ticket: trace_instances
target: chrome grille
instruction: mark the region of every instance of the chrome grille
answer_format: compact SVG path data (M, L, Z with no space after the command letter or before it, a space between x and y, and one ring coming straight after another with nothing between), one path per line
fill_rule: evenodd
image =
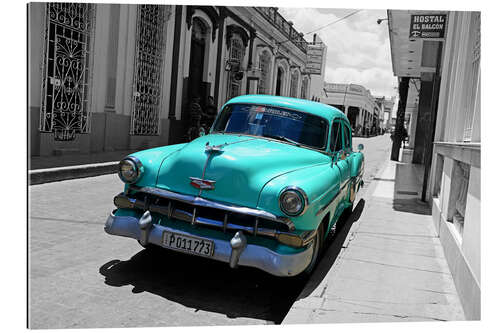
M279 234L288 233L296 228L289 219L282 217L277 217L271 214L253 209L244 207L228 206L221 204L214 203L210 205L211 202L202 198L194 198L189 196L181 195L168 191L149 188L150 189L130 187L134 192L126 194L122 193L116 196L114 201L117 208L130 208L144 210L148 210L153 213L158 213L174 219L197 225L201 225L207 227L220 230L224 232L229 231L241 230L249 234L266 236L276 238Z

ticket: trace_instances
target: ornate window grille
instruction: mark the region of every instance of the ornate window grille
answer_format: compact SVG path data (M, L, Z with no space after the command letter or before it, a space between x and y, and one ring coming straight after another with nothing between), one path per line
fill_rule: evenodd
M473 12L471 18L471 25L469 41L471 46L470 53L471 65L469 75L471 75L469 80L470 86L466 101L466 106L463 141L471 141L474 121L474 118L479 111L479 104L477 100L480 96L479 88L480 86L480 42L480 12Z
M290 92L290 97L297 97L298 89L298 73L297 71L293 71L291 75Z
M166 11L166 6L158 5L138 5L136 32L136 47L133 86L131 126L130 129L130 135L159 135L159 128L160 106L162 87L162 77L164 49Z
M269 76L271 61L271 57L268 51L263 51L259 56L259 68L261 72L261 74L258 83L258 93L260 94L264 94L268 93L268 88Z
M233 35L230 41L230 51L229 49L230 62L237 64L240 66L243 62L244 55L245 49L242 39L237 35ZM230 72L229 86L228 93L228 99L235 97L240 95L241 89L241 80L236 80L234 72Z
M89 84L91 80L92 56L92 49L95 20L95 5L79 3L50 3L46 4L45 20L46 24L44 38L44 58L42 68L42 95L39 128L40 132L54 133L54 139L58 141L70 141L75 139L77 134L85 134L90 132L90 120L91 116Z

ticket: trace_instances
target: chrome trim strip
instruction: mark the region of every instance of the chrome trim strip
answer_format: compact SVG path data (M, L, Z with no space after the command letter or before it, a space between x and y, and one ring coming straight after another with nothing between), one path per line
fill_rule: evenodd
M331 205L344 189L349 183L349 182L353 180L349 179L351 180L346 181L342 187L340 189L334 196L330 201L321 208L320 208L316 214L316 216L320 215L323 212Z
M131 190L159 196L168 199L178 200L179 201L197 206L203 207L214 208L231 212L243 214L266 219L276 222L282 223L288 226L291 231L295 230L295 224L287 217L277 216L271 213L262 210L240 206L234 206L204 199L204 198L181 194L162 189L150 187L144 187L140 188L131 184Z
M332 204L339 195L340 194L340 190L339 192L337 192L331 200L321 208L320 208L316 214L316 216L320 215L323 212Z

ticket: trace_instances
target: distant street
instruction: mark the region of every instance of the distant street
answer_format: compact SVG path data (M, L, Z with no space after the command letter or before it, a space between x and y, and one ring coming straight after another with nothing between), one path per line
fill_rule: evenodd
M30 328L92 328L111 327L279 324L286 315L296 298L301 292L306 282L295 278L277 278L255 269L241 267L233 271L227 264L167 251L146 252L135 240L109 236L103 230L104 223L109 213L114 207L112 202L113 196L122 190L123 185L116 175L103 176L30 186L29 269ZM369 138L353 138L353 146L363 143L365 147L365 186L359 199L372 179L389 157L391 140L388 135ZM340 231L330 246L341 246L347 233L345 229Z

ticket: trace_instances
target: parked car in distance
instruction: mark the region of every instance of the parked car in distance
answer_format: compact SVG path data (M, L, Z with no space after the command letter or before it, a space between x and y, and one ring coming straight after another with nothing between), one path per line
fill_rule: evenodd
M255 267L277 276L292 276L310 273L316 265L328 232L334 228L342 212L352 210L356 194L363 182L364 158L361 144L358 152L353 152L351 130L347 117L338 109L324 104L300 99L263 95L246 95L231 99L222 108L209 133L188 143L165 146L137 152L126 157L120 162L118 175L125 184L123 192L115 196L114 203L117 208L110 215L105 224L105 231L110 234L137 239L145 247L153 245L173 250L226 262L233 268L239 265Z

